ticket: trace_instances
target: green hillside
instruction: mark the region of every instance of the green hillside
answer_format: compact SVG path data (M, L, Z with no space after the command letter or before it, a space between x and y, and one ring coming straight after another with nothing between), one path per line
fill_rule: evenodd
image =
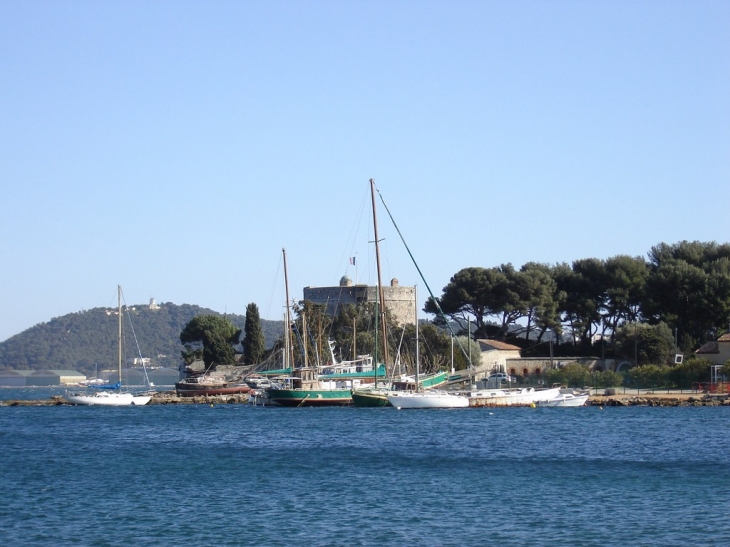
M0 343L0 370L13 369L19 370L68 369L77 370L88 375L93 374L97 365L99 370L116 367L118 322L116 308L96 308L89 310L65 315L37 325ZM142 356L151 358L153 365L178 368L183 347L178 338L184 327L193 317L206 314L221 315L217 312L194 305L161 303L158 309L150 309L148 305L130 306L130 314L124 318L125 358L139 356L132 332L133 328ZM260 320L268 348L283 332L283 322ZM226 314L227 319L243 330L246 316Z

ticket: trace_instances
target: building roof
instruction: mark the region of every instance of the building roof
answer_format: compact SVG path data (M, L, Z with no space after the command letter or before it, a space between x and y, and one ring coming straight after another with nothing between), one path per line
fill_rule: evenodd
M78 376L80 377L85 375L77 371L71 370L49 369L44 370L37 370L32 372L30 376Z
M481 345L490 347L497 350L512 351L520 351L521 348L517 346L503 342L495 340L487 339L478 339L477 342Z
M698 354L719 354L719 346L717 341L713 341L706 343L698 349L695 353Z
M0 372L0 376L5 377L26 377L33 373L33 370L4 370Z
M719 354L720 352L719 343L726 343L730 342L730 333L726 333L719 337L717 341L711 341L706 343L699 348L695 353L698 354Z

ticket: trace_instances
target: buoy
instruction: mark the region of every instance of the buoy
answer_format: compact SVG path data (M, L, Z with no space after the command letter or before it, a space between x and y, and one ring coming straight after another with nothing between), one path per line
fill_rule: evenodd
M535 403L530 403L530 408L536 408L536 407Z

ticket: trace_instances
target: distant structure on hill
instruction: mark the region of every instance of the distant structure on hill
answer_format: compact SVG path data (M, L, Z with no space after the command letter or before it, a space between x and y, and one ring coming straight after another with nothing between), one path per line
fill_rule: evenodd
M304 300L321 305L325 305L327 314L334 317L338 312L340 306L351 304L355 305L367 302L378 302L378 286L370 286L362 284L354 285L351 279L346 275L341 278L339 286L323 287L304 287L303 292ZM392 279L389 286L383 286L385 305L394 320L400 325L409 324L415 324L416 319L415 304L415 287L400 286L397 279Z

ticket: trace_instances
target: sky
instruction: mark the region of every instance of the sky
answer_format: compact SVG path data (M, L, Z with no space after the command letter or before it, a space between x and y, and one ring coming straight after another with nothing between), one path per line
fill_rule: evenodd
M421 279L380 200L377 211L383 279L418 286L419 300L426 301L428 287L438 296L453 274L466 267L539 262L551 264L620 255L645 256L658 243L730 241L730 1L714 1L377 1L63 1L5 0L0 11L0 341L53 318L97 307L115 307L118 284L128 305L161 302L199 305L223 313L244 314L248 303L256 303L263 319L281 320L284 307L282 248L286 249L290 296L300 300L304 286L334 286L344 274L361 283L376 283L369 178L375 182L423 275Z

